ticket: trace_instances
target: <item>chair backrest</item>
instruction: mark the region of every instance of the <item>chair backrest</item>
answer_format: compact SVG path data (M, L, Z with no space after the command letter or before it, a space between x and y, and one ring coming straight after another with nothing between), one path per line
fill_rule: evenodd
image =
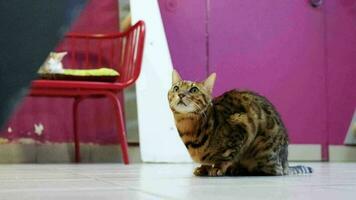
M63 42L57 49L57 51L67 51L68 55L64 58L63 62L64 68L75 68L80 69L105 67L112 68L118 71L120 74L118 81L119 82L124 85L129 85L135 82L140 73L143 54L145 34L145 25L143 21L139 21L129 29L122 33L96 34L73 33L68 33L65 37Z

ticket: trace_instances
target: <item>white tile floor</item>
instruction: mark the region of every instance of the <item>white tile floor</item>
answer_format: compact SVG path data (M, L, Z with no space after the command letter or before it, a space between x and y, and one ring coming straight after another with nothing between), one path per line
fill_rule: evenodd
M234 177L212 178L201 178L192 176L192 171L195 166L190 164L139 164L126 166L119 164L47 165L0 165L0 200L24 200L29 199L33 200L42 199L48 200L57 199L65 200L96 199L100 200L141 199L182 199L186 200L201 199L207 200L212 199L267 199L301 199L305 200L310 199L316 200L321 199L325 200L330 199L356 199L356 163L306 163L314 168L315 173L309 176L265 177Z

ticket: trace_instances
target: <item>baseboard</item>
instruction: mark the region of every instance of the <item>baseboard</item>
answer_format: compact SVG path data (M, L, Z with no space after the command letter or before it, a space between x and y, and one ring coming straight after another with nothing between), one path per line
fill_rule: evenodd
M329 148L329 161L338 162L355 162L356 160L356 146L352 146L336 145L330 145Z
M73 143L25 143L27 144L19 143L14 144L11 143L7 144L0 144L0 163L67 163L74 162L74 147ZM121 155L121 150L119 145L110 145L88 144L81 144L81 163L118 163L122 162ZM129 147L130 163L136 163L141 162L139 147L135 146Z
M319 144L292 144L290 145L289 146L289 161L321 161L322 159L322 146Z

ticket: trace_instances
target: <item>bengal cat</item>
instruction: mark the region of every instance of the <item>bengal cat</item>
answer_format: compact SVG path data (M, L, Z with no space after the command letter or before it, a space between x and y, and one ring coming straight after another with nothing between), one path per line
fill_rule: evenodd
M178 72L174 70L172 86L168 93L169 104L174 116L176 125L180 136L186 147L192 159L196 162L202 165L194 170L195 176L222 176L267 175L274 176L292 174L305 174L312 173L312 168L303 166L296 166L290 167L288 164L288 138L287 131L282 121L280 116L272 104L264 97L250 91L231 90L215 98L211 97L216 75L215 73L211 74L204 82L195 82L182 80Z

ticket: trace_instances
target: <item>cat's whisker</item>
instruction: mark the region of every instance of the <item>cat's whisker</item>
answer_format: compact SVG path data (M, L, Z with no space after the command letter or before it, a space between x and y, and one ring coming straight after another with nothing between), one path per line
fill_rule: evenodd
M202 111L200 110L202 110L201 106L196 103L197 102L191 101L191 104L192 102L194 106L198 108L198 110ZM205 112L205 110L199 113L202 114L204 120L205 119L207 118L207 116Z

